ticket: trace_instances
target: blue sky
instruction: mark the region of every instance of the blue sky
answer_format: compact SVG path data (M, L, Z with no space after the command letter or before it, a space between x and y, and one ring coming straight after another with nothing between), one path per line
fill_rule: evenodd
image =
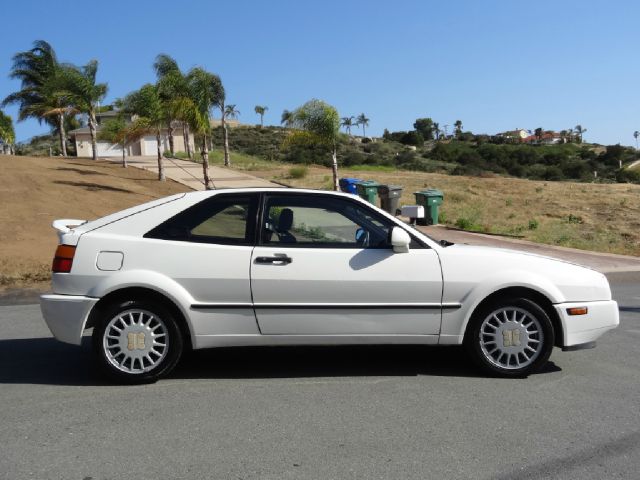
M502 1L277 1L153 1L59 2L23 0L4 5L0 42L0 98L19 88L18 82L7 79L13 53L30 48L36 38L51 42L61 60L81 64L95 58L100 62L99 79L109 84L108 102L154 79L152 64L157 53L167 53L176 58L183 69L200 65L220 75L227 91L227 102L237 104L243 123L259 122L252 108L258 104L270 107L264 122L278 125L282 109L292 109L311 98L320 98L334 105L343 117L363 112L371 119L369 133L379 135L384 130L410 130L415 118L429 116L442 126L462 119L466 131L493 133L518 127L562 130L580 124L587 128L585 139L605 144L633 144L633 130L640 130L640 1L552 1L524 2ZM16 124L19 141L47 130L33 120ZM6 112L15 116L16 108L8 107Z

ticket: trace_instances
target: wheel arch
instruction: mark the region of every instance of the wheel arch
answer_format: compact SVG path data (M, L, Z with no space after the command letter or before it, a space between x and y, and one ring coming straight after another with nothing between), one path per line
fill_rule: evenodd
M532 301L542 308L550 319L554 330L555 346L564 346L564 337L562 324L557 312L553 307L553 303L549 297L537 290L528 287L518 286L511 286L502 288L493 292L480 301L472 310L465 324L464 331L464 341L466 341L471 320L477 312L487 305L501 298L524 298Z
M85 325L85 329L93 327L98 317L108 306L122 301L131 300L145 300L159 303L170 311L178 323L181 332L185 343L185 347L191 350L193 346L192 330L185 314L175 301L165 294L148 287L136 286L129 286L111 291L100 299L93 307L90 312Z

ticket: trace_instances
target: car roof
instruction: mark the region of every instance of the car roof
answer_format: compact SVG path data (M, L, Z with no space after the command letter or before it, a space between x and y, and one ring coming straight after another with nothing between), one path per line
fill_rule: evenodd
M193 198L195 197L203 199L212 196L225 193L269 193L288 194L292 193L313 194L320 194L345 197L360 200L360 198L352 194L336 191L331 191L319 189L289 188L277 187L248 187L244 188L229 188L215 189L203 191L195 191L186 193L184 197Z

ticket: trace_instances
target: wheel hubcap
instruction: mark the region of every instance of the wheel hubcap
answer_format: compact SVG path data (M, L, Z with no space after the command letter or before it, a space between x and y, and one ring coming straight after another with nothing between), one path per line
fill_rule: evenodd
M108 322L103 338L103 348L109 362L116 368L124 373L138 374L150 371L158 365L167 355L169 343L168 331L163 321L152 313L146 310L132 309L120 313Z
M481 349L487 360L494 365L504 369L516 370L526 367L532 363L538 356L542 348L544 338L541 325L537 318L527 311L516 307L503 307L493 312L486 317L480 328L479 340Z

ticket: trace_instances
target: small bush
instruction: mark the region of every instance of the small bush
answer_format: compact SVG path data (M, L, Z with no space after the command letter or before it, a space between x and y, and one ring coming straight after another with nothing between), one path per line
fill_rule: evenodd
M472 219L465 217L460 217L455 221L455 226L463 230L478 230L481 228L475 223L474 223Z
M581 216L576 216L572 214L570 214L566 217L565 218L565 222L571 224L580 224L584 223L584 222Z
M535 230L538 228L539 224L539 222L535 219L531 219L528 223L528 229L531 230Z
M308 168L305 166L296 166L298 167L293 167L289 169L289 178L296 179L301 179L306 177L308 173Z

